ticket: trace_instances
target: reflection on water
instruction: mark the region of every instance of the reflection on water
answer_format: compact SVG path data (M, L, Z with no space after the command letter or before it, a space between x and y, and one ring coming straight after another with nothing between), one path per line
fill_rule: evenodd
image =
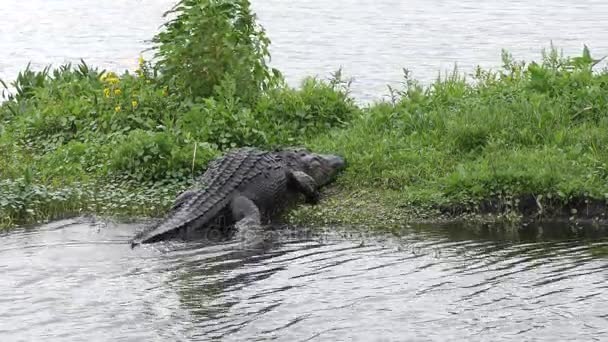
M544 1L506 0L434 0L379 0L375 1L325 0L290 1L278 0L252 0L252 6L271 39L272 64L282 70L291 84L296 85L304 76L315 75L325 77L343 65L346 74L354 77L353 94L360 100L371 100L387 94L386 84L398 84L401 80L403 66L412 69L415 77L427 81L434 79L438 72L452 69L455 62L463 72L469 72L478 64L485 66L500 66L500 51L504 48L512 51L518 59L539 59L541 49L552 41L568 54L580 53L583 44L587 44L597 56L607 55L608 51L605 35L605 19L608 12L608 2L603 0L548 0ZM0 78L12 79L30 60L37 69L49 63L77 62L82 57L90 64L116 70L135 68L138 54L148 46L146 42L156 33L163 21L161 17L177 0L94 1L90 0L3 0L0 15L0 49L3 53L0 63Z
M263 340L379 340L606 340L608 333L607 259L608 241L598 238L593 242L580 238L546 240L537 237L523 240L480 238L457 226L416 226L388 234L336 228L308 231L301 229L278 230L280 239L265 249L244 249L237 243L210 245L174 242L149 245L131 250L127 241L139 226L96 222L81 219L58 222L32 230L15 231L1 236L0 259L0 334L4 341L23 340L82 340L96 335L101 340L205 340L214 337L237 341L254 339Z

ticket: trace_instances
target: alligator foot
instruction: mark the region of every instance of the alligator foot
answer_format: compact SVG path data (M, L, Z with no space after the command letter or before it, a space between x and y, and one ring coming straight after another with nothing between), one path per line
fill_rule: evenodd
M288 178L290 185L294 187L299 192L303 193L306 199L306 203L313 204L317 204L320 198L320 194L317 188L317 183L311 176L304 172L300 171L293 171L288 173Z
M235 226L236 233L235 235L236 239L242 243L246 247L253 247L258 246L266 240L265 238L264 229L262 228L260 211L253 201L244 196L238 196L233 200L231 204L233 216L237 219Z

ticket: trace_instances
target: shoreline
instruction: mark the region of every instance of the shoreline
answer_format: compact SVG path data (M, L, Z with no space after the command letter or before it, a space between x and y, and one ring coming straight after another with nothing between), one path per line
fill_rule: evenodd
M552 230L562 236L568 230L573 234L583 232L587 235L597 237L608 236L608 208L605 201L588 199L573 200L571 205L549 207L545 202L545 208L551 208L542 213L535 211L536 201L520 201L517 207L507 206L496 200L488 200L480 202L476 205L469 204L437 205L409 205L399 201L400 193L383 190L366 189L351 191L347 189L332 188L325 194L325 198L316 206L301 206L287 215L287 222L297 225L346 226L362 227L382 230L402 227L410 225L457 225L464 229L475 231L481 230L508 233L526 232L529 236L532 230L540 233L545 232L551 234Z
M593 241L608 238L608 209L602 200L581 200L573 201L573 205L554 207L540 216L533 206L532 201L520 201L519 207L497 206L498 201L487 201L472 209L471 205L457 205L449 206L427 205L423 206L409 205L399 201L399 193L384 190L370 189L351 190L338 185L330 187L322 193L322 200L316 205L300 204L286 213L276 224L294 228L314 231L325 230L337 233L349 232L353 234L380 233L387 232L395 235L404 230L413 229L428 232L449 231L449 235L456 235L469 238L494 239L520 241L540 241L556 239L580 238ZM70 208L66 206L64 211L47 214L44 218L25 220L15 225L0 221L0 232L6 233L19 228L34 229L38 226L67 219L92 217L96 220L140 224L155 221L163 216L171 202L148 204L152 206L116 206L112 209L93 211L83 209L84 206ZM576 209L576 213L571 215L572 209Z

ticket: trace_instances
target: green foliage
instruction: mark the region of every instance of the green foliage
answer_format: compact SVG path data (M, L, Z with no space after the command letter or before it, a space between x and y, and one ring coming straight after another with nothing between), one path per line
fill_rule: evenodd
M603 200L608 192L608 154L602 149L608 142L608 70L596 71L592 67L597 64L585 46L581 57L565 58L553 48L544 54L541 62L515 62L507 52L503 53L503 69L495 71L477 69L471 83L454 72L424 88L411 78L406 70L403 90L392 89L392 101L375 104L365 109L363 115L354 119L348 129L312 139L311 144L315 149L344 153L350 166L340 183L353 188L366 187L400 191L402 200L408 203L468 203L501 196L532 195L568 201L576 198L587 197Z
M343 128L359 110L348 95L348 90L340 79L333 79L329 82L324 82L314 79L305 79L299 90L284 86L275 88L264 93L253 107L246 107L236 95L234 86L227 86L220 91L217 98L207 98L202 102L191 105L189 109L179 121L180 129L199 141L206 141L222 149L248 145L265 147L289 144L302 144L308 138L336 128Z
M594 71L599 60L592 58L586 46L580 57L566 58L552 47L539 62L518 62L503 51L503 69L494 71L477 68L470 82L455 70L427 86L420 85L405 69L403 89L390 89L391 100L360 108L354 103L339 70L329 82L307 77L298 89L285 85L278 71L267 67L269 41L244 0L182 0L167 15L171 18L155 38L156 61L140 60L136 72L118 74L90 67L84 63L34 71L28 66L9 87L4 81L0 111L0 227L52 218L58 215L83 212L137 214L157 214L169 205L175 194L189 185L205 168L209 160L231 147L248 146L307 145L315 150L344 154L350 166L340 181L343 187L390 191L392 200L426 207L449 203L478 203L489 198L531 195L565 202L581 197L599 199L608 198L608 153L602 148L608 144L608 70Z
M208 162L226 149L239 146L267 147L286 144L300 144L312 136L345 126L358 111L348 93L348 84L337 75L328 82L311 79L305 81L300 89L293 89L284 84L278 72L266 66L268 40L250 12L248 1L197 1L180 1L171 13L175 16L155 38L158 59L153 62L140 58L137 71L120 74L90 67L82 61L76 67L69 64L36 72L26 68L9 87L3 81L5 100L0 106L0 180L6 180L2 193L8 204L0 208L0 225L49 217L59 213L75 211L114 212L134 207L132 212L147 212L164 207L172 196L203 172ZM52 196L62 194L61 201Z
M16 99L17 101L26 99L30 98L33 94L33 90L36 88L42 87L48 75L49 71L49 67L44 68L42 71L37 72L30 69L30 65L29 62L24 71L19 72L15 81L10 84L15 88L15 94L9 96L9 99ZM3 82L4 87L8 88L6 84Z
M221 87L223 82L233 82L237 96L247 102L251 102L264 90L268 89L281 80L280 74L277 70L268 68L266 61L269 57L268 46L270 42L264 31L255 21L255 17L250 10L249 0L181 0L165 16L175 17L164 24L164 30L156 35L153 40L156 45L156 55L158 59L155 66L160 75L161 82L187 98L207 98L214 95L217 87Z
M198 153L194 155L194 145L178 141L179 137L167 132L153 132L141 130L136 130L129 133L113 152L109 164L110 171L125 175L138 181L158 181L169 178L183 180L193 175L193 170L197 170L197 174L212 158L217 157L217 150L213 149L208 143L196 145Z
M274 89L268 92L257 102L255 110L259 121L261 119L268 128L277 133L267 137L266 143L277 145L295 143L302 143L302 139L306 139L333 129L342 128L347 125L359 110L349 96L348 91L348 83L342 80L339 72L327 83L314 78L308 78L303 81L300 89L296 90L285 87Z

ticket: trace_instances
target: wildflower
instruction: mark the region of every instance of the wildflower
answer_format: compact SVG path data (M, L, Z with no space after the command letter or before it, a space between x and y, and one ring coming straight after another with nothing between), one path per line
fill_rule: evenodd
M104 73L100 78L101 81L110 84L117 84L119 81L119 77L113 72L107 72L109 73Z
M117 112L117 113L121 111L121 106L119 105L115 107L115 112Z
M114 94L117 96L120 96L122 92L120 88L119 90L118 88L114 90Z
M138 106L138 102L135 100L133 100L131 104L132 104L132 108L134 109Z
M144 75L143 70L145 65L145 61L142 55L140 55L138 61L138 67L135 71L135 72L139 77L143 77Z
M111 97L110 96L110 90L109 88L105 88L104 91L104 96L107 98Z

